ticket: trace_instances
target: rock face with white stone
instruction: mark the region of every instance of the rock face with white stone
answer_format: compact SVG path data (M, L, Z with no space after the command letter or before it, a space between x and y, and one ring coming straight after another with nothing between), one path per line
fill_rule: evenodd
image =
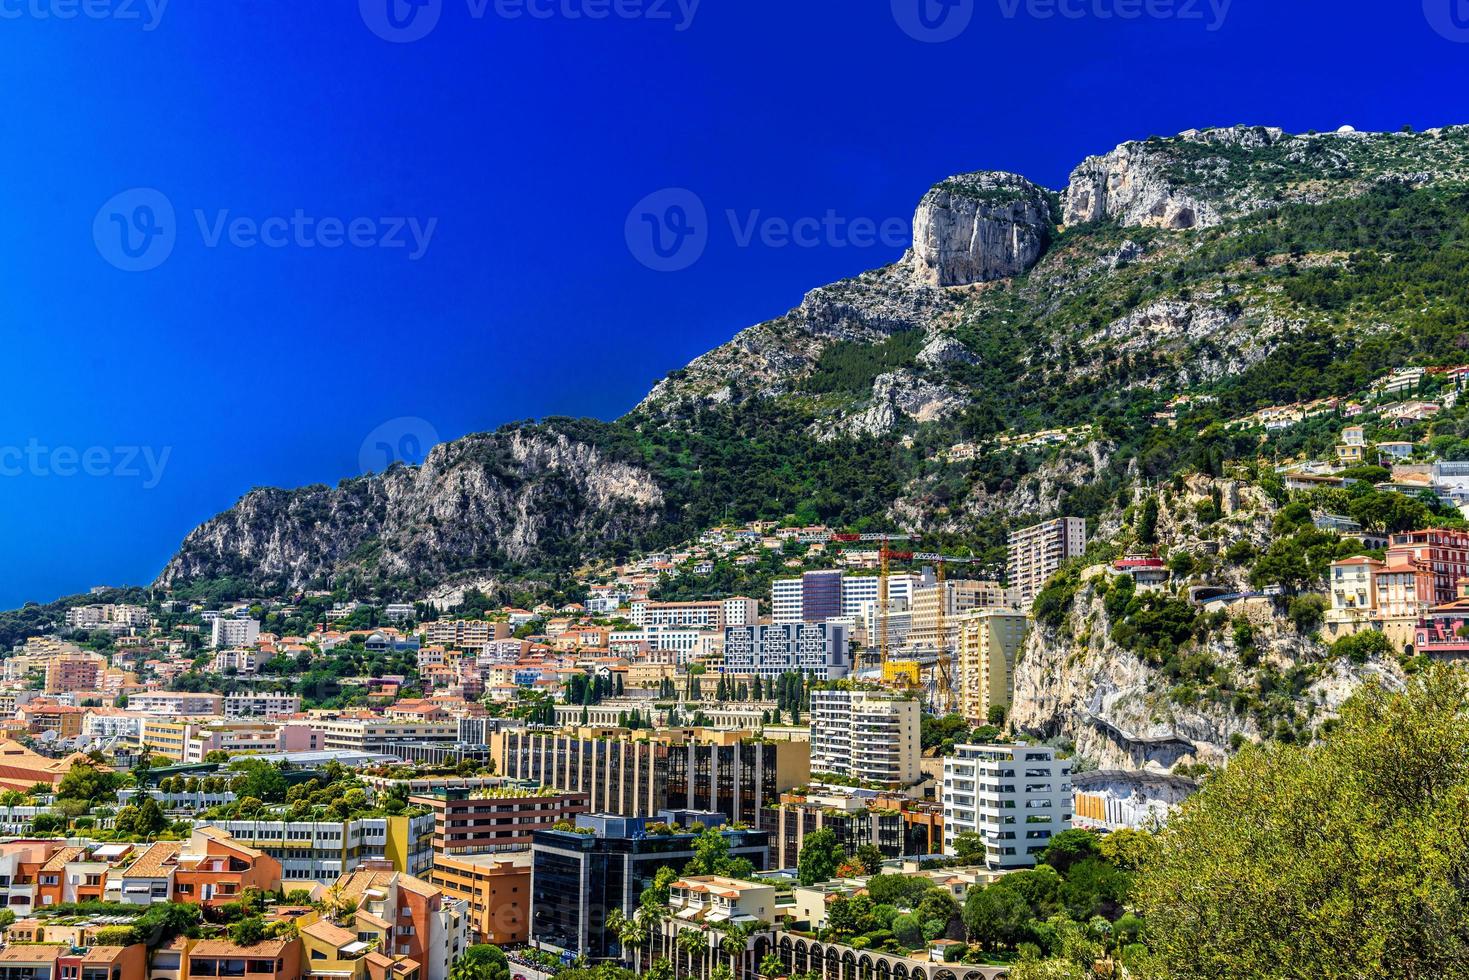
M1055 220L1049 193L1029 180L1011 173L981 172L952 177L931 189L921 201L914 217L914 243L905 260L919 280L935 286L961 286L1016 276L1029 270L1045 252Z

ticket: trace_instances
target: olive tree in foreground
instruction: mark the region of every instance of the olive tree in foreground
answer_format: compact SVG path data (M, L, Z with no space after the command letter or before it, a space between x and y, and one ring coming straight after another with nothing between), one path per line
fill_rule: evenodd
M1456 668L1436 667L1412 681L1401 694L1365 687L1344 706L1340 724L1325 740L1309 747L1281 745L1247 749L1185 805L1153 843L1134 894L1154 957L1151 972L1175 980L1201 978L1469 978L1469 675Z

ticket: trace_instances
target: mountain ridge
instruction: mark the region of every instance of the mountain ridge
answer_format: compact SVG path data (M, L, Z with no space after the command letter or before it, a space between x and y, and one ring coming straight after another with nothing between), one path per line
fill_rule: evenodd
M724 508L866 522L946 533L974 544L1017 518L1042 516L1073 500L1088 484L1135 474L1138 459L1118 470L1119 433L1102 432L1073 455L1008 464L991 451L997 437L1051 425L1143 416L1167 394L1230 383L1259 371L1284 347L1318 331L1340 338L1340 328L1292 295L1285 268L1330 272L1350 261L1346 250L1287 244L1282 255L1249 250L1285 222L1332 224L1339 203L1377 194L1387 201L1469 178L1469 129L1454 127L1420 133L1290 135L1272 127L1233 127L1130 142L1079 163L1065 189L1053 192L1019 175L985 171L948 177L925 192L914 215L914 245L897 263L814 289L787 314L748 328L656 384L642 402L616 422L552 419L467 437L436 449L425 466L346 480L338 487L256 491L192 532L154 584L167 588L223 576L290 589L342 575L418 587L473 573L514 574L673 539ZM929 462L964 444L979 446L985 462L964 474ZM1400 328L1387 321L1357 326L1364 337ZM837 458L842 452L870 461L865 475ZM765 484L763 500L743 483Z

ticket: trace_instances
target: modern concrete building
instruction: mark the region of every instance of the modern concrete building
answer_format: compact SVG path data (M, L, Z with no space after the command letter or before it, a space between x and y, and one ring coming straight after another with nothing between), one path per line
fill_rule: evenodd
M773 818L768 809L778 802L780 793L810 781L810 745L805 743L757 740L744 732L724 732L702 729L679 729L632 733L622 730L586 728L562 731L508 730L493 734L490 752L498 774L589 796L590 812L647 817L666 809L712 811L751 826L766 827Z
M708 826L720 826L721 814L663 812L656 815L663 828L655 828L649 819L586 814L577 819L578 831L543 831L536 833L533 849L531 942L541 950L585 956L591 963L615 960L623 954L618 933L606 927L607 916L614 908L631 917L641 896L663 866L681 871L693 857L697 832L666 832L671 824L696 820ZM732 858L747 858L757 870L765 870L769 839L763 830L723 830Z
M410 803L428 810L435 816L433 847L436 855L461 856L528 849L534 831L551 828L557 823L570 820L588 810L588 797L586 793L565 792L547 787L531 790L513 786L473 789L446 789L439 793L411 796Z
M260 634L260 623L256 620L221 617L213 621L211 633L211 646L215 649L255 646Z
M849 686L832 689L813 689L810 695L811 717L811 768L814 773L829 773L887 787L906 787L919 781L921 706L916 699L878 689L853 689Z
M1073 799L1069 760L1057 759L1053 747L1033 745L960 745L943 763L943 790L945 853L956 854L955 839L965 832L977 833L985 843L986 863L994 869L1032 867L1053 836L1071 827Z
M343 874L361 869L364 865L385 863L396 870L426 878L433 865L434 816L429 812L409 815L382 817L363 817L346 821L239 820L196 822L196 826L216 826L238 840L279 860L283 885L288 890L303 884L318 883L329 885Z
M940 611L943 615L945 635L943 639L945 648L951 651L957 647L958 617L975 608L1004 608L1009 606L1006 588L999 583L975 580L952 580L920 587L912 594L912 625L905 645L916 650L935 651L939 648Z
M730 674L757 675L770 680L793 670L809 675L818 680L840 680L852 670L848 628L841 623L822 622L817 623L783 623L726 628L724 639L724 672Z
M1021 608L1028 610L1047 581L1067 559L1083 555L1087 544L1086 521L1081 518L1063 517L1012 532L1009 537L1007 570L1010 588L1015 592Z

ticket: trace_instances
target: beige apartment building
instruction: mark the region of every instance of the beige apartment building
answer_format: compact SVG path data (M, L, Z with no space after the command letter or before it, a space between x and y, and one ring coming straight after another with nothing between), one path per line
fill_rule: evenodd
M912 595L911 626L907 641L909 647L919 650L936 650L940 639L938 635L941 604L945 623L945 646L951 650L955 648L957 632L957 617L968 610L985 607L1004 607L1008 605L1006 588L999 583L973 580L954 580L915 588Z
M1013 691L1014 665L1023 645L1030 620L1025 613L1008 609L987 608L970 610L959 616L956 685L960 712L974 725L986 724L992 706L1010 707Z
M1062 517L1010 533L1008 547L1008 567L1009 585L1015 592L1021 608L1028 610L1048 579L1057 572L1063 562L1084 552L1087 544L1086 521L1082 518Z

